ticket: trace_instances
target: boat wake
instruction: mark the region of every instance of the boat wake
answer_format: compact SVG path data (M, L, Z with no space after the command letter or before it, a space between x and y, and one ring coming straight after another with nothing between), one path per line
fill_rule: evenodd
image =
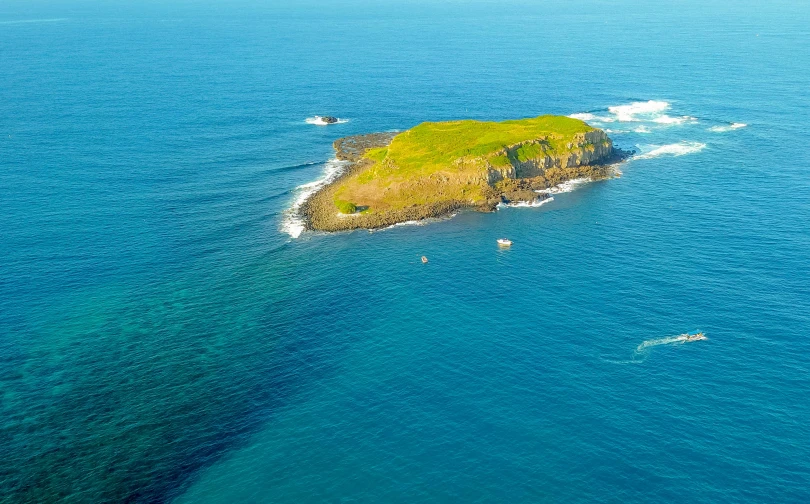
M298 186L294 191L296 195L294 202L289 209L285 212L281 227L281 231L287 233L293 238L298 238L305 229L305 223L303 217L300 212L301 207L314 193L340 176L348 162L339 160L335 158L329 161L324 164L324 170L322 178L312 182Z
M639 344L634 351L631 359L622 360L599 357L603 361L615 364L639 364L644 362L649 355L650 349L657 346L683 344L696 341L707 340L706 336L701 331L693 334L687 333L674 336L646 340Z
M627 360L622 360L606 358L601 356L600 357L601 360L612 364L626 365L627 364L639 364L643 363L646 359L646 354L642 354L640 358L635 358Z
M647 340L638 345L635 351L637 353L642 353L647 349L653 347L662 345L681 344L685 342L685 338L683 335L676 336L654 339Z
M643 342L636 348L635 353L637 354L645 352L649 348L662 345L683 344L690 342L706 340L707 339L704 333L700 332L693 333L695 334L687 333L681 334L676 336L647 340Z

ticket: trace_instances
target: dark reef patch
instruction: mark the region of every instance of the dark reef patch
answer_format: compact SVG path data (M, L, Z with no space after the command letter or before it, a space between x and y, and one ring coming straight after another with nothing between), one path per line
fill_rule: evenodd
M314 316L296 300L306 281L292 286L277 273L257 266L252 273L213 283L221 294L213 305L209 281L169 283L136 292L122 292L109 289L81 294L20 327L28 336L29 345L16 351L14 359L2 362L0 411L4 419L0 440L0 502L166 502L180 494L198 471L216 461L228 450L241 446L300 391L332 370L332 359L322 351L323 336L335 330L330 321ZM314 296L313 302L327 304L331 301ZM265 293L268 285L276 286L271 296Z

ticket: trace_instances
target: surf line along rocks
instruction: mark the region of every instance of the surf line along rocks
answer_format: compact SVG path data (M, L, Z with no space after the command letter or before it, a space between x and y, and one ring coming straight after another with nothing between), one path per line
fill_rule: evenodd
M525 202L530 204L550 196L539 192L570 180L585 178L595 180L611 177L615 172L612 165L632 154L616 148L605 132L577 119L560 116L542 116L535 118L500 122L460 121L424 123L402 133L377 133L341 138L334 142L336 158L348 162L345 171L310 197L300 208L307 229L329 231L386 227L397 223L445 216L459 209L493 211L499 203Z

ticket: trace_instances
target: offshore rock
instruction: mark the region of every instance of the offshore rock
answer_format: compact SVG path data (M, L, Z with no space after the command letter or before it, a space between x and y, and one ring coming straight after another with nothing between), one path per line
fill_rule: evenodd
M403 133L375 133L342 138L333 142L337 158L349 162L341 175L321 189L302 205L300 211L308 229L326 231L380 228L403 222L445 216L462 209L493 211L499 203L533 202L546 196L537 192L573 179L585 178L596 180L611 177L614 173L613 165L631 154L616 148L605 132L574 119L542 116L535 119L489 123L462 121L443 123L425 123ZM523 128L523 121L533 128L537 123L544 126L543 133L525 139L525 128L519 130L524 139L500 144L482 143L471 132L483 131L482 137L488 140L491 130ZM563 132L548 131L548 124L558 125ZM462 145L464 141L471 143L469 150Z

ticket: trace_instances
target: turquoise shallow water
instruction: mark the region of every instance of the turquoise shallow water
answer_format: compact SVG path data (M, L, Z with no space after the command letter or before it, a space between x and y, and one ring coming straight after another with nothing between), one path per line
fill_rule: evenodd
M539 502L806 502L810 497L810 286L810 160L805 143L810 107L810 9L798 2L721 4L685 2L648 6L626 3L422 3L238 4L129 3L100 7L87 2L11 2L0 7L0 230L0 501L357 502L481 501ZM506 208L492 214L464 213L445 221L374 232L290 236L289 207L330 168L331 141L348 134L407 128L425 120L513 118L543 113L582 114L639 156L621 167L621 178L579 186L538 208ZM636 349L642 342L700 329L710 338L704 342ZM304 122L315 114L335 114L349 122L323 128ZM494 240L504 235L516 244L499 251Z

